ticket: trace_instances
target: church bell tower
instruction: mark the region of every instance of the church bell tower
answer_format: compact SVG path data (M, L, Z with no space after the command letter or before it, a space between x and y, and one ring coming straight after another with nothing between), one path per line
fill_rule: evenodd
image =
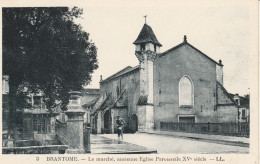
M154 128L154 120L153 87L153 63L155 59L157 54L160 53L160 47L162 46L158 41L151 27L145 23L140 33L137 38L133 44L135 45L135 54L139 61L140 65L140 96L137 104L138 118L138 129L141 131L146 131L153 130Z

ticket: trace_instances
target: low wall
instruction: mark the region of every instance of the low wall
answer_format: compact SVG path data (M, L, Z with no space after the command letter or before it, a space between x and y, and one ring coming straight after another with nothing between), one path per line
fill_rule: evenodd
M37 141L41 142L42 145L52 145L56 144L54 145L59 145L60 143L55 133L53 134L42 134L34 133L34 135L33 139Z
M68 146L66 145L48 145L44 146L37 146L19 147L3 147L2 149L2 153L5 154L64 154L66 149L68 149Z

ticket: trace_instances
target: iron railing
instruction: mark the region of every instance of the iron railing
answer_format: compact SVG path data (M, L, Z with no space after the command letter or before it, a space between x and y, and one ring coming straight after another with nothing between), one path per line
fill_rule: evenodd
M165 122L160 122L160 130L172 131L181 132L195 133L210 134L224 135L235 136L249 137L250 129L249 123L183 123Z

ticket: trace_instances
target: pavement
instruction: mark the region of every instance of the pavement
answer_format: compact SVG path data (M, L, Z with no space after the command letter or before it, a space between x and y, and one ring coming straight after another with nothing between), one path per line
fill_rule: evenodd
M138 133L143 133L161 135L171 136L173 137L190 139L207 142L214 143L222 144L227 145L237 146L244 147L248 147L249 149L249 143L250 139L245 137L224 136L222 135L205 134L189 133L182 132L164 131L138 131Z
M185 137L178 137L169 135L161 134L160 135L153 133L149 132L151 133L142 133L128 134L124 134L124 142L131 144L142 146L148 149L152 149L157 150L157 153L162 154L184 154L188 153L205 154L226 154L230 153L234 154L245 154L249 153L249 149L248 147L229 145L231 144L225 144L222 142L221 144L214 142L216 141L211 141L207 140L207 141L204 140ZM96 136L100 136L109 139L117 140L117 135L115 134L99 134ZM115 144L115 147L120 146ZM221 137L225 137L227 136L223 136ZM124 153L123 151L120 152Z
M146 154L157 153L157 151L155 149L147 148L143 146L138 145L122 141L122 140L108 138L101 135L91 135L91 153L94 154Z

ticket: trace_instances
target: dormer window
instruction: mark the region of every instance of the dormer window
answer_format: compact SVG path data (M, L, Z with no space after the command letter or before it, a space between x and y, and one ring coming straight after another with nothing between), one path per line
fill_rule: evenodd
M142 43L141 46L141 50L145 50L145 43Z
M240 105L240 99L238 98L234 98L235 102L239 105Z
M43 97L43 96L38 94L36 95L30 95L27 100L27 102L29 106L27 107L38 108L44 108Z

